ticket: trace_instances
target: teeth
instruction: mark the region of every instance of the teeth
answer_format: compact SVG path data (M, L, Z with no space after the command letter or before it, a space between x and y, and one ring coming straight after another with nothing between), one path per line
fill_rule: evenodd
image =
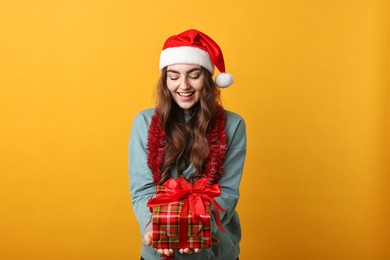
M177 91L178 95L185 97L188 97L193 95L195 93L193 92L178 92Z

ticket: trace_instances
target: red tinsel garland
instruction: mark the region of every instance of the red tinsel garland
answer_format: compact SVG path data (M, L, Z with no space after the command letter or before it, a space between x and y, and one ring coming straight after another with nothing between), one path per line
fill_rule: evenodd
M217 109L218 116L207 136L209 144L209 154L205 162L205 165L202 177L210 178L209 185L217 183L222 174L225 155L227 148L227 138L225 130L226 122L226 117L224 109L219 105ZM164 147L166 139L165 136L165 132L160 123L158 111L156 111L152 118L148 133L148 143L147 147L148 155L148 165L152 172L154 183L159 186L160 183L165 152Z

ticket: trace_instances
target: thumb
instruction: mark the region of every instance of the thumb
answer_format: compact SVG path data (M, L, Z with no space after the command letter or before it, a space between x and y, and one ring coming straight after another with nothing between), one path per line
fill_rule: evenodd
M145 243L147 246L151 246L152 242L152 230L149 230L144 236Z

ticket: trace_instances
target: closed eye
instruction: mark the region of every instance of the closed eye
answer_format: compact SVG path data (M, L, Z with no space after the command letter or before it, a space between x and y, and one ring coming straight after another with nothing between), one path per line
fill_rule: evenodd
M190 75L189 77L192 79L198 79L200 76L200 74L196 75Z

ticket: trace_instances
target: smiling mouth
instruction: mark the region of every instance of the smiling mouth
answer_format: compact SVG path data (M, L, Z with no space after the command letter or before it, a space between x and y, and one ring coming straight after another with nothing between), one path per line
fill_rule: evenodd
M178 95L182 97L189 97L193 95L194 95L195 92L177 92Z

